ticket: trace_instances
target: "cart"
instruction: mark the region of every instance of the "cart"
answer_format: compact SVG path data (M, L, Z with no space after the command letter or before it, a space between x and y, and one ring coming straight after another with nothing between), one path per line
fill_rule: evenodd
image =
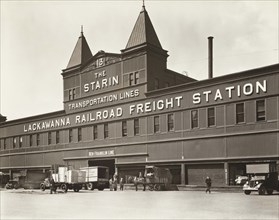
M172 181L172 176L169 169L165 168L158 167L154 166L146 166L145 169L145 175L144 173L145 179L145 184L149 187L147 188L151 191L155 190L156 191L165 190L169 190L170 189L170 185Z

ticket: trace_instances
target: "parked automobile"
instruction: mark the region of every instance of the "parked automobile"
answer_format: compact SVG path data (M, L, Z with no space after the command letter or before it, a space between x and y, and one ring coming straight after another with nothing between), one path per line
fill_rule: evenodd
M40 184L40 189L43 191L45 191L45 189L49 189L50 187L50 183L49 178L45 178L44 182Z
M18 180L10 180L6 183L5 188L8 189L17 189L21 186L20 185Z

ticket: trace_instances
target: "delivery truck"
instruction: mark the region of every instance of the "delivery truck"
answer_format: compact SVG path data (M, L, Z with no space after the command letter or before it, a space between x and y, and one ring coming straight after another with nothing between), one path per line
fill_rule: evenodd
M105 188L109 188L109 168L104 166L93 166L89 167L86 167L80 168L80 171L85 172L85 181L87 188L87 189L92 190L96 189L100 190L104 190Z
M65 166L60 166L50 172L51 177L48 178L42 183L40 187L43 192L46 188L50 188L50 178L54 179L54 186L56 189L60 189L64 192L66 193L69 189L73 189L75 192L79 192L80 188L81 190L82 188L85 183L86 172L79 170L72 169L70 170Z
M246 172L248 176L248 180L243 186L243 190L246 195L248 195L252 192L258 192L259 195L272 194L274 190L279 191L278 169L275 163L266 163L262 164L247 164L246 167Z

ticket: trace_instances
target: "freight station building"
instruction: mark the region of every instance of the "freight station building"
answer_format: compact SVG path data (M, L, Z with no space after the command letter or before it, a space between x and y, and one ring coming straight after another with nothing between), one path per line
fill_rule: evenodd
M53 164L61 164L70 166L75 169L82 167L101 165L109 167L111 177L116 171L120 177L138 174L144 170L145 165L153 165L169 168L173 176L172 184L181 185L204 185L205 176L211 176L214 186L222 186L233 185L236 175L246 175L246 164L267 162L277 164L279 160L279 64L272 65L218 77L210 77L201 81L182 75L167 68L168 53L162 46L144 6L138 17L126 46L119 54L100 51L93 56L82 32L76 44L67 66L62 72L63 82L64 106L63 110L16 120L7 121L5 117L1 116L0 131L0 172L11 174L11 178L25 175L25 181L43 181Z

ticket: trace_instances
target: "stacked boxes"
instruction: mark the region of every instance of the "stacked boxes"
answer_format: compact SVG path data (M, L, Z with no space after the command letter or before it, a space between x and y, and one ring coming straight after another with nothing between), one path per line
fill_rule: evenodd
M78 170L68 170L68 168L66 167L59 167L58 169L58 173L52 174L52 178L53 178L55 182L60 183L84 183L86 180L86 171Z
M69 183L81 183L85 182L86 178L86 172L77 170L69 170L68 172L67 170L66 178L66 182Z
M66 180L66 175L68 168L66 167L59 167L58 169L58 173L59 177L58 182L65 182Z
M80 170L85 172L85 181L88 182L97 182L98 180L98 167L83 167L85 168L80 168Z

